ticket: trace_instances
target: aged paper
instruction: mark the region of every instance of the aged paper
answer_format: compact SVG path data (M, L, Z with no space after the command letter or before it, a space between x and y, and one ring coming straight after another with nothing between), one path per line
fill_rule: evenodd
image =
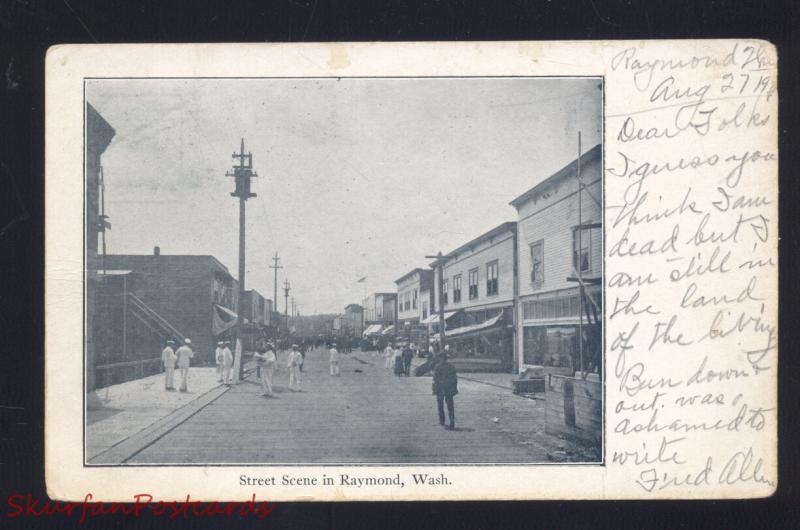
M378 500L750 498L770 496L777 486L778 249L777 56L771 43L747 39L678 41L164 45L67 45L48 51L46 79L46 480L50 497L133 502L140 493L158 500ZM176 309L148 297L148 278L194 267L200 272L190 280L164 280L155 291L199 289L206 297ZM244 305L232 297L247 270L247 289L260 289L274 321L236 320ZM442 339L459 380L454 412L444 415L449 379L439 360L419 378L412 372L440 355ZM238 200L248 207L247 266L237 274ZM208 346L190 329L194 306L208 307ZM286 238L282 251L310 264L291 270L291 259L280 262L269 237ZM484 248L503 248L506 252L456 269ZM271 119L276 121L266 148L251 140ZM120 291L120 328L103 325ZM419 305L418 334L398 319ZM131 346L134 333L161 338L151 347ZM430 298L404 286L417 273ZM347 233L373 245L351 253ZM464 189L493 184L482 200ZM181 264L148 268L151 263L182 259ZM352 323L351 301L363 311ZM250 197L250 169L259 170ZM268 120L256 107L271 104ZM260 226L281 234L261 237Z

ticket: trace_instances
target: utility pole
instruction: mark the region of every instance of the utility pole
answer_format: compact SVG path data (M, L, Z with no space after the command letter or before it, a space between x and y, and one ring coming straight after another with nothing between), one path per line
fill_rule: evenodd
M107 253L106 240L106 230L112 226L108 220L110 218L105 214L104 199L105 192L104 175L104 170L102 166L99 166L99 172L100 208L98 224L98 229L101 234L101 246L102 250L101 259L101 268L104 275L107 273L106 266L106 257Z
M238 164L233 165L233 172L227 172L226 176L235 178L235 191L229 195L239 198L239 275L236 331L237 339L242 340L244 319L243 312L244 307L243 294L245 290L245 244L246 222L246 211L245 206L246 200L257 195L250 191L251 178L258 177L252 168L252 154L244 152L244 141L242 137L239 154L234 152L232 156L234 160L238 159ZM244 363L241 358L244 352L242 347L239 363L239 380L242 381Z
M573 256L577 256L576 264L577 270L577 276L579 284L579 320L578 327L579 359L581 376L585 378L584 370L583 347L583 309L585 298L581 273L582 265L581 253L583 236L582 219L581 190L581 158L582 154L581 137L581 131L578 131L578 148L577 169L578 191L577 197L578 207L578 230L577 253L573 251Z
M275 313L279 313L277 303L277 276L278 270L284 267L278 263L280 259L276 250L275 256L272 258L273 264L268 267L274 270L274 282L273 305L273 309Z
M443 255L440 250L435 256L424 256L428 259L436 259L435 263L438 269L438 283L437 288L439 305L438 305L440 344L440 351L444 351L445 343L445 328L444 311L443 288Z
M287 334L288 336L288 327L289 323L288 316L288 303L289 293L291 289L288 279L286 279L284 285L285 308L285 316L286 322Z

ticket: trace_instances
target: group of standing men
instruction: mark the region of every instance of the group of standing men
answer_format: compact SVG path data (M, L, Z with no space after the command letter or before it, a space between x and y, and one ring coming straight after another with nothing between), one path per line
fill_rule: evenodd
M215 353L216 367L218 382L223 383L229 387L231 383L231 371L234 361L234 356L230 349L231 341L222 341L218 343Z
M180 392L188 392L188 376L191 359L194 355L191 345L191 340L186 338L183 345L176 350L174 349L176 342L173 340L168 340L166 346L162 352L162 360L165 372L165 390L170 391L175 391L174 384L174 372L177 364L181 378Z
M275 347L272 343L268 342L259 347L254 356L257 362L257 374L261 382L264 397L270 398L275 397L272 386L274 374L278 366L277 355ZM300 391L300 372L305 358L297 344L293 344L289 353L287 360L287 365L289 372L289 381L288 386L291 391Z

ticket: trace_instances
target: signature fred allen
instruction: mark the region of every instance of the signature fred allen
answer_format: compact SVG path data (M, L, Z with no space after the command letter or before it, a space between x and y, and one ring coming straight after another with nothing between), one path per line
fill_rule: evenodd
M739 483L760 483L775 488L775 482L768 477L764 471L764 463L762 458L757 456L753 448L749 447L733 453L721 467L715 461L713 456L708 456L702 467L686 471L687 461L679 452L679 444L687 438L672 438L662 437L657 450L653 451L646 443L642 443L642 449L633 451L615 451L612 460L614 464L622 465L649 466L639 472L635 483L645 491L649 493L670 488L692 488L712 485L713 483L730 486ZM663 466L670 466L670 471L664 470Z

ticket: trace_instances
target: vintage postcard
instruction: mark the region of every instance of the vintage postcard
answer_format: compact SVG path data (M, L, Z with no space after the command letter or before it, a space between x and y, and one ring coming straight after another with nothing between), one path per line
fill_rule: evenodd
M143 493L156 500L378 500L746 498L770 496L777 486L778 130L777 56L771 43L753 40L688 41L133 45L67 45L48 52L46 77L46 476L49 495L60 500L133 501Z

